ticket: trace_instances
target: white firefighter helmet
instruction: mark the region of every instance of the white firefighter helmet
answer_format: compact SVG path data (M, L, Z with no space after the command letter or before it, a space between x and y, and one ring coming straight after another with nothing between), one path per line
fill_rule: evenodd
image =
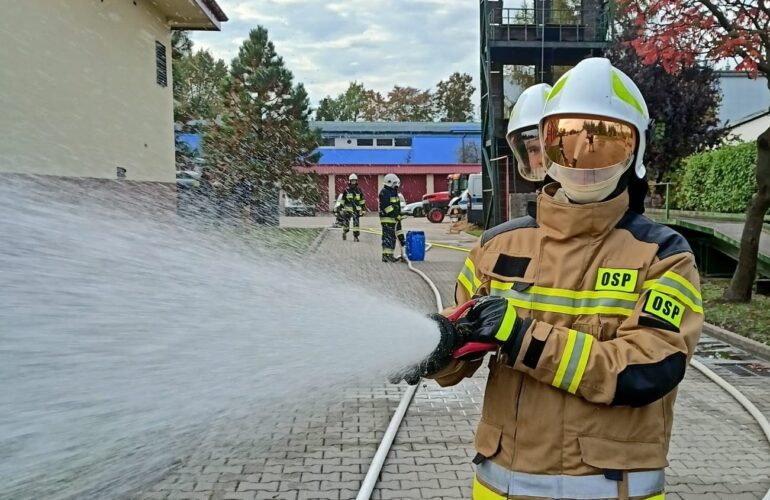
M351 173L348 178L348 181L349 183L355 181L357 182L358 180L358 178L356 174L355 173Z
M508 143L516 158L519 172L524 179L534 182L542 181L546 174L544 166L538 128L545 103L551 89L549 84L538 84L525 89L517 100L511 112L506 137Z
M391 174L386 174L384 178L384 184L387 186L394 188L398 188L400 185L400 181L399 177L395 174L389 173Z
M544 153L544 163L547 174L560 183L568 197L574 202L587 203L599 201L610 195L627 169L633 165L635 175L640 179L645 175L643 161L650 119L646 103L639 89L629 77L615 67L605 58L589 58L582 61L558 80L549 94L544 107L539 130Z

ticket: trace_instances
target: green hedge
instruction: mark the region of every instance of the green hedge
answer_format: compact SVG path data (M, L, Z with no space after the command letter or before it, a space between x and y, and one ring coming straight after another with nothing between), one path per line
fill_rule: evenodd
M687 158L675 176L673 194L674 207L685 210L737 213L745 212L751 197L756 192L756 180L755 176L757 156L756 143L751 142L724 146L718 149L695 154Z

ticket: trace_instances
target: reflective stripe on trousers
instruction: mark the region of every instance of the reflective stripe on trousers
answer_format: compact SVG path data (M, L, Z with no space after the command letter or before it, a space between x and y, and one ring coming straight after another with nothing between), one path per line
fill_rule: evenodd
M601 475L579 476L530 474L506 470L488 459L477 466L474 484L474 500L525 497L537 497L555 499L570 499L583 500L614 499L618 498L618 481L610 480ZM628 494L630 498L659 499L665 483L664 470L628 472ZM508 492L508 497L494 491L501 492ZM488 493L496 496L485 496ZM478 485L480 493L476 493Z
M517 496L511 496L501 495L486 487L476 479L474 477L472 496L472 500L516 500ZM665 500L665 493L660 493L652 496L638 497L628 500Z

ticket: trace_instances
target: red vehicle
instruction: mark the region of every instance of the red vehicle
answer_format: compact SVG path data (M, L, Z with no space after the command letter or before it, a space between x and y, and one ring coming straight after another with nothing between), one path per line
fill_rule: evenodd
M428 219L434 223L439 223L443 221L449 209L450 201L454 198L460 196L467 188L469 174L450 174L447 178L447 185L448 191L437 192L423 195L423 211Z

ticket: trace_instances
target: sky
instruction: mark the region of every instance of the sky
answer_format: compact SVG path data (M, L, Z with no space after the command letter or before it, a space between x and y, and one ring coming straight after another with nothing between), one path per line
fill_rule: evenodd
M477 91L473 103L478 103L479 56L478 51L478 0L216 0L231 20L223 24L222 32L196 32L191 34L197 48L206 48L229 63L251 28L261 25L268 29L270 38L297 80L305 85L313 105L327 95L335 95L345 90L349 82L355 80L384 94L395 85L430 89L456 71L472 74Z

